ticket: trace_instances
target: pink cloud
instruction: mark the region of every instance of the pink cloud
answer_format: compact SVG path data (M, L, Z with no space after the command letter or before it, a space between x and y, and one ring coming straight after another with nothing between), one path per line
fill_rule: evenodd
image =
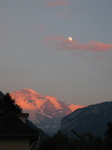
M49 1L48 6L53 6L64 5L68 5L68 2L64 0L56 0L52 2L50 2Z
M78 42L74 40L70 41L69 40L64 38L65 37L55 37L49 36L48 38L47 36L46 42L47 44L55 48L56 49L61 49L59 50L63 49L72 50L76 50L91 51L97 51L95 52L99 51L103 51L112 50L112 44L108 43L103 43L94 41L90 41L87 43L81 44Z

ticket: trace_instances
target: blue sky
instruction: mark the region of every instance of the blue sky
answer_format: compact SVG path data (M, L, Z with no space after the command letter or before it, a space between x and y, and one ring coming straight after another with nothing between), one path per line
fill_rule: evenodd
M5 93L23 89L24 88L30 88L43 95L53 96L60 100L70 103L83 105L87 105L112 100L112 18L112 0L4 0L0 0L0 71L0 90ZM72 41L68 41L68 37L72 37Z

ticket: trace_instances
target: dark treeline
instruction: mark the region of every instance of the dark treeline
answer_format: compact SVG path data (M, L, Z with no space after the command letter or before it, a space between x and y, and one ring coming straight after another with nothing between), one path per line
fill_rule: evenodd
M105 131L104 138L102 138L99 136L95 138L91 133L83 134L84 135L79 135L76 131L72 130L71 132L74 134L74 138L73 139L69 138L68 137L68 136L64 134L59 131L54 136L49 138L48 140L43 142L40 146L40 150L47 150L45 149L50 150L112 150L112 123L110 122L108 123L107 124L107 130Z

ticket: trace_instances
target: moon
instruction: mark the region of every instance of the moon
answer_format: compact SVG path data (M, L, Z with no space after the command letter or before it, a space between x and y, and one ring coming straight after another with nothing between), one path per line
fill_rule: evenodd
M73 40L72 37L68 37L68 40L71 41Z

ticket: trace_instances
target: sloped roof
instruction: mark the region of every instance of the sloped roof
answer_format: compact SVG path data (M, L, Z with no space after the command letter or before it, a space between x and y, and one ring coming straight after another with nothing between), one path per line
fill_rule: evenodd
M37 131L34 129L28 126L21 121L13 112L5 103L1 98L0 101L0 136L38 136L38 131Z

